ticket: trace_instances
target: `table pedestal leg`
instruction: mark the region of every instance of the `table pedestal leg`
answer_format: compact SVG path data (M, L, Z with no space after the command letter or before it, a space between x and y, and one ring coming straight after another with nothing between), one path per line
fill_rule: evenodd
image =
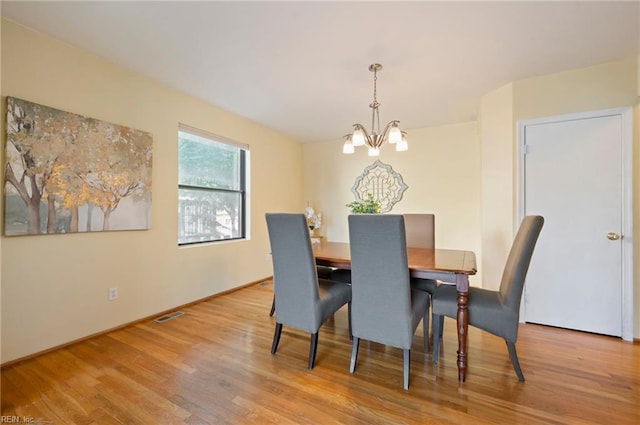
M466 378L467 361L468 319L468 275L457 275L457 302L458 306L457 315L457 324L458 346L457 356L458 376L459 382L464 382Z
M458 343L457 359L458 371L458 376L459 382L464 382L466 378L467 360L467 342L468 320L468 310L467 306L468 300L468 293L458 292L458 309L457 313Z

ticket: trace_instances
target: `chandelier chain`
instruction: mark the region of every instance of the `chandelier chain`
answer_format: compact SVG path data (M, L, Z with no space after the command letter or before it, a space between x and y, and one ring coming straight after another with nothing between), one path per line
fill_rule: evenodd
M374 70L374 104L377 104L377 70Z
M371 125L372 133L376 134L380 133L379 106L377 99L377 68L374 68L373 73L374 71L374 82L373 101L370 107L373 109L372 114L372 121ZM376 125L376 118L377 120L377 128Z

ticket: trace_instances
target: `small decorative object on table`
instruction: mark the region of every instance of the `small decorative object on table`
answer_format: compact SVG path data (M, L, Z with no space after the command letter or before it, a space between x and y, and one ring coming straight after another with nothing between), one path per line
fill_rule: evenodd
M305 209L305 214L310 235L313 243L319 242L319 238L315 238L315 234L316 230L320 228L322 223L322 213L316 213L314 209L308 203Z
M380 213L381 206L379 202L373 198L373 193L367 193L367 198L362 201L353 201L345 205L346 206L351 209L351 214L376 214Z

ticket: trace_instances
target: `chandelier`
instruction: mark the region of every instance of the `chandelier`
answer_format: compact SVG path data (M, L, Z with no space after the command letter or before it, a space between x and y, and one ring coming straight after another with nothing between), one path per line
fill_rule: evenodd
M386 142L390 144L395 144L396 151L406 151L408 148L406 137L406 133L399 128L399 120L394 120L388 123L384 128L382 132L380 131L379 108L380 104L377 100L377 72L382 69L382 65L376 63L369 65L369 71L374 72L374 79L373 102L369 105L372 110L371 132L368 132L364 126L357 123L353 125L354 129L353 133L344 136L345 140L343 147L343 153L348 154L354 153L355 147L368 145L368 156L378 156L380 147Z

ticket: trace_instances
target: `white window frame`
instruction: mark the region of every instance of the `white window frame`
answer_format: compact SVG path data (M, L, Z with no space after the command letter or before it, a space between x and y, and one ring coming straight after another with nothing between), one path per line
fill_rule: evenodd
M182 184L178 180L178 246L189 246L200 245L206 243L215 243L227 241L231 241L244 240L248 239L249 230L249 204L248 200L249 176L249 145L240 143L222 136L217 135L183 124L179 124L178 133L178 145L181 132L201 137L215 143L226 145L240 149L240 164L239 175L240 185L239 189L228 189ZM180 199L180 190L192 190L208 192L214 192L235 193L240 195L240 231L237 237L212 238L194 241L181 240L183 214L180 212L182 207Z

